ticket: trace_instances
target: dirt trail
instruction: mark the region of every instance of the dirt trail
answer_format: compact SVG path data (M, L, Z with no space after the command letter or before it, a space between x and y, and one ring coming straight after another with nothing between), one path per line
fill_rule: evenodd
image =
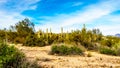
M16 45L17 48L21 50L21 51L25 53L26 57L30 60L35 60L35 59L39 62L37 63L43 66L43 68L120 68L120 57L112 56L105 55L94 52L90 52L92 56L93 57L89 57L85 56L87 57L79 56L60 56L50 55L48 54L50 50L50 46L40 47L27 47L18 45L17 47ZM88 53L87 51L86 53Z

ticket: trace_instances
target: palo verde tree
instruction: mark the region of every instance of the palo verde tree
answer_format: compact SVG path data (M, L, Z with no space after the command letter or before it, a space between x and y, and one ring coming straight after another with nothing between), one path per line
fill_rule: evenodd
M21 36L26 36L31 33L34 33L34 25L30 20L26 18L26 19L23 20L19 22L15 25L15 27L20 37Z
M18 22L19 23L15 24L16 25L12 27L14 27L16 32L17 32L17 37L15 41L15 42L19 43L23 43L24 42L26 37L31 34L34 34L35 30L34 29L34 23L33 23L28 19L27 18L23 20Z

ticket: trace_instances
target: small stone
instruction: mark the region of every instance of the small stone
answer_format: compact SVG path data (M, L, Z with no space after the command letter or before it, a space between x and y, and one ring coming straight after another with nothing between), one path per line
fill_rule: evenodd
M113 66L110 66L110 68L113 68Z
M102 58L99 59L102 60Z

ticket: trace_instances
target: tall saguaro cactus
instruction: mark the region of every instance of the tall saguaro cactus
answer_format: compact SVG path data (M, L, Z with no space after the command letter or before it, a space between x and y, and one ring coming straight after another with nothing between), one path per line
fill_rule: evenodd
M63 35L63 27L61 27L61 35Z
M52 29L50 27L50 39L52 35Z
M48 28L47 27L46 32L47 40L49 35L48 32Z

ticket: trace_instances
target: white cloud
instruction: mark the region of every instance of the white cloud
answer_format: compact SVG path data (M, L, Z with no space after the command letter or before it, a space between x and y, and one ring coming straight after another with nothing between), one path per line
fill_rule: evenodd
M37 5L36 3L39 2L40 0L23 0L18 3L17 3L18 1L15 0L17 5L15 5L15 7L17 10L25 11L25 10L31 10L32 8L33 10L36 9ZM22 6L24 6L22 7ZM34 8L34 9L33 8Z
M31 17L25 16L21 14L23 11L28 10L35 10L37 7L36 3L40 1L41 0L20 0L22 1L14 0L0 0L0 29L7 28L9 28L10 25L16 25L14 24L21 20L25 18L26 18L26 17L31 19Z
M31 10L34 10L38 7L35 5L30 7Z
M104 35L115 35L116 33L120 33L120 15L110 15L106 16L98 20L98 21L102 23L98 23L100 24L95 27L95 28L99 28L102 32Z
M81 2L76 2L71 5L73 6L75 6L73 7L83 5L83 3Z
M37 8L37 4L35 4L41 0L23 0L19 1L15 0L5 0L5 3L0 3L1 7L0 5L0 10L4 11L15 12L20 12L18 13L25 11L25 10L29 10L33 9L33 6L35 9L35 5Z
M66 31L66 28L69 29L76 29L80 28L80 25L85 24L98 24L93 21L103 18L101 19L104 20L103 17L109 15L113 12L119 10L120 8L119 3L120 5L120 1L116 0L108 0L106 1L102 1L99 3L87 6L81 11L82 10L79 10L75 12L68 14L59 14L55 16L49 17L44 17L42 18L46 20L40 21L45 24L39 26L38 25L36 29L39 30L37 29L41 29L45 30L46 28L50 28L50 26L53 30L53 32L57 32L55 31L59 32L60 31L60 27L61 27L65 28ZM110 33L112 34L115 32ZM103 24L106 25L108 24ZM110 22L112 22L111 20ZM103 29L102 31L104 31ZM74 26L75 25L77 26Z
M12 24L14 27L15 24L22 20L26 18L29 18L31 21L33 18L26 16L24 16L18 13L14 13L10 14L5 12L0 12L0 29L9 28Z
M16 25L14 24L16 23L20 20L24 19L24 16L21 15L16 13L12 14L8 14L3 12L0 12L0 28L4 29L2 28L8 28L12 25Z
M118 33L120 33L120 25L119 24L116 24L112 25L100 25L96 27L99 28L102 32L104 35L114 35Z
M114 24L115 23L120 24L120 15L115 16L113 15L109 17L109 21L110 21Z

